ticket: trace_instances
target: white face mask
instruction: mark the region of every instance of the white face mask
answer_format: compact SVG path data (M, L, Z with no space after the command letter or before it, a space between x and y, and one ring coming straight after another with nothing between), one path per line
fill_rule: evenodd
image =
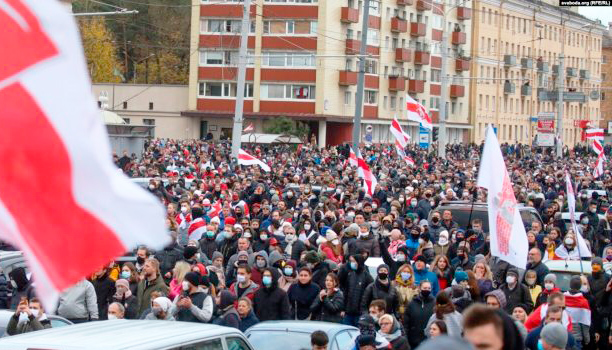
M341 242L337 239L335 239L330 242L334 245L337 245Z
M419 245L423 245L425 242L425 240L421 238L420 237L418 241Z
M516 277L514 276L507 276L506 279L507 284L514 284L516 281Z
M311 225L309 224L305 224L304 227L305 230L307 231L311 229Z
M439 237L438 242L438 244L441 246L445 246L449 244L447 243L449 243L447 238L445 237Z
M108 320L114 320L118 319L116 315L112 314L108 314L107 317L108 315Z
M187 207L181 207L181 211L183 214L187 213L188 209Z
M571 238L566 238L564 241L564 243L569 246L570 246L574 244L574 240Z
M32 314L35 318L39 316L39 310L37 309L30 309L30 310Z
M586 293L589 292L589 286L587 285L582 285L580 289L580 290L582 293Z
M182 287L183 291L188 291L190 288L190 283L187 281L183 281L182 283Z
M554 289L554 284L552 283L545 283L545 285L544 285L546 290L550 290L549 291Z
M285 240L286 240L290 242L294 240L295 239L295 235L293 234L288 234L285 236Z
M359 237L365 238L368 237L369 233L370 232L360 232L359 235Z

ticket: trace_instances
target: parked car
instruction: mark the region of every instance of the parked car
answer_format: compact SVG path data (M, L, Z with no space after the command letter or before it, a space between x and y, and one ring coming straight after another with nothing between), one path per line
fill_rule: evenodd
M592 274L591 262L587 260L580 261L574 260L549 260L544 263L548 268L550 272L556 275L556 286L560 288L564 292L569 290L569 285L571 278L575 275L579 275L583 274L588 275ZM608 268L608 270L612 268L612 264L606 263L604 269Z
M146 177L142 177L138 178L130 178L130 181L140 186L145 189L147 189L151 179L153 179L154 178ZM185 187L186 189L190 189L193 179L185 179ZM164 178L162 179L161 179L164 186L168 185L168 179Z
M450 210L453 216L453 220L458 224L460 228L467 229L470 220L479 219L483 222L483 232L489 232L488 209L487 203L477 202L473 203L469 201L451 201L449 202L442 203L434 210L442 213L446 210ZM533 221L539 221L543 226L543 222L539 214L535 208L518 204L518 208L524 225L527 231L530 228ZM429 219L431 219L432 211L429 215Z
M199 350L254 350L243 333L236 329L214 325L187 322L165 321L154 320L150 321L138 320L113 320L84 323L68 327L53 328L4 338L0 339L0 350L54 349L69 350L83 349L96 350Z
M570 213L568 212L561 212L561 217L564 222L566 229L571 229L571 224ZM582 212L576 212L575 215L576 224L579 225L580 223L580 217L582 214ZM606 220L606 216L602 214L598 214L599 220Z
M9 336L5 332L11 317L12 317L15 312L14 310L0 310L0 337ZM68 326L74 324L72 322L60 316L47 314L47 318L50 320L52 328L58 328Z
M23 267L27 269L25 259L21 251L0 251L0 273L2 273L8 282L9 278L9 273L14 269L18 267Z
M328 350L348 350L354 348L355 340L359 334L359 330L354 327L336 323L312 321L267 321L257 324L250 328L245 332L247 337L256 350L303 350L311 348L310 335L315 331L320 330L325 332L329 338Z

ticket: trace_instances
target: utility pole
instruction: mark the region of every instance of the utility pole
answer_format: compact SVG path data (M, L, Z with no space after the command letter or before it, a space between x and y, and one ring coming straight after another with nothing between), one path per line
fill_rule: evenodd
M562 127L563 121L563 115L564 103L563 99L564 89L564 53L559 54L559 63L557 79L558 98L557 105L557 130L558 136L556 153L558 158L563 158L563 131Z
M353 127L353 149L356 155L358 154L361 132L361 122L363 107L365 76L365 66L367 42L368 23L369 15L369 8L370 0L365 0L363 5L362 28L359 61L359 71L357 89L355 112Z
M232 136L232 150L231 154L233 158L237 158L241 145L244 100L247 57L248 36L250 28L250 6L251 0L244 0L243 7L243 15L241 29L241 37L239 53L238 72L235 112Z
M438 157L445 158L446 152L445 153L446 143L446 111L447 95L449 92L450 85L448 85L446 81L447 61L447 46L446 16L446 11L443 17L442 36L442 40L440 44L441 54L441 96L440 98L441 104L439 112L438 147Z

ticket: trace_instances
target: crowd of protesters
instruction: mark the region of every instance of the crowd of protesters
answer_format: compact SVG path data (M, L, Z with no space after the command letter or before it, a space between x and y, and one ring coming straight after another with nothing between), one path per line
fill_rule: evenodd
M147 189L167 206L166 224L173 242L157 252L143 246L135 250L135 263L110 263L61 295L57 314L76 323L119 318L213 323L245 330L256 323L271 320L316 320L342 323L358 327L362 335L355 346L361 349L413 349L430 338L446 335L453 341L471 343L476 349L603 349L608 348L612 314L612 284L603 267L612 260L612 212L606 198L612 197L612 178L608 169L598 180L591 175L595 158L586 147L565 148L563 159L556 159L546 150L517 145L501 145L518 202L536 209L543 220L525 221L529 246L528 263L525 271L491 256L486 222L477 218L462 226L453 219L453 211L437 209L450 201L485 202L487 192L476 186L482 145L449 145L445 160L410 145L406 151L416 162L408 167L389 145L366 146L361 153L379 182L372 196L366 194L355 168L348 165L349 147L344 145L320 149L308 143L296 147L280 145L244 147L272 168L268 173L256 166L241 166L231 161L229 144L198 141L152 140L142 156L115 155L115 163L131 178L150 178ZM6 330L9 335L45 328L50 325L24 268L16 268L8 282L0 278L0 307L16 310ZM560 291L556 274L550 273L544 261L558 259L578 260L577 233L587 240L593 256L582 258L593 273L571 277L568 291ZM577 193L578 233L567 227L560 213L567 211L565 172L569 173ZM321 349L326 338L319 333L313 335L313 348ZM380 257L384 263L371 269L365 264L369 257ZM566 307L566 299L579 304L582 308Z

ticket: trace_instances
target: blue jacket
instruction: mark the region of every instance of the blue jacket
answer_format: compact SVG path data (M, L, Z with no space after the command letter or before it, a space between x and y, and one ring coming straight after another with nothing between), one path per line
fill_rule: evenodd
M410 254L410 258L411 258L415 256L419 246L419 242L417 238L417 240L413 240L412 238L408 238L405 242L405 244Z
M251 311L245 318L241 318L240 323L239 330L243 332L244 332L249 328L255 325L260 322L259 320L252 310Z
M430 271L426 268L422 270L418 270L417 271L416 266L413 265L415 286L416 285L420 285L421 280L427 280L431 282L432 286L432 296L436 296L439 291L439 286L438 279L435 273L434 273Z

